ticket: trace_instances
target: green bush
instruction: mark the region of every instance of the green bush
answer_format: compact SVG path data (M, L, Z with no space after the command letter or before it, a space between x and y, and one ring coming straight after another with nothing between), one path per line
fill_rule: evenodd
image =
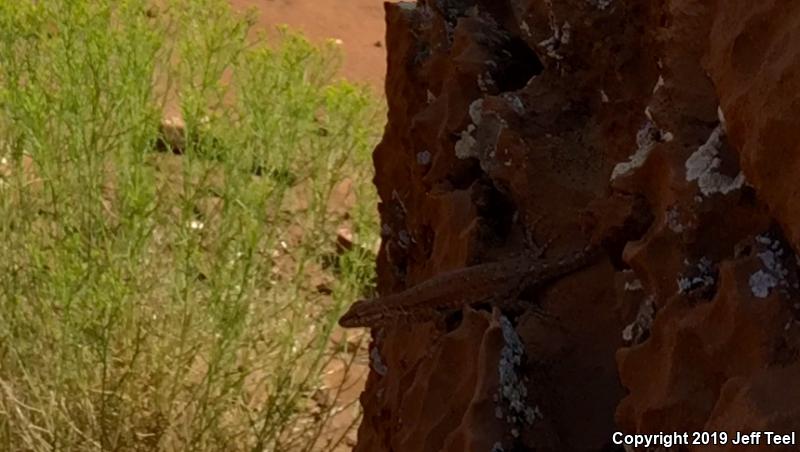
M365 89L334 79L339 57L334 45L315 46L285 29L274 47L252 31L252 18L236 16L223 0L176 0L157 8L142 0L23 0L0 3L0 443L0 449L11 451L157 450L318 450L335 446L319 438L330 416L308 401L321 385L321 372L331 359L351 359L328 345L336 320L348 303L369 289L373 276L371 249L377 241L370 153L378 133L379 102ZM159 153L163 132L160 125L165 106L178 107L186 127L177 128L181 148ZM336 231L345 226L352 234L354 246L336 250ZM349 183L356 201L338 204L331 197ZM319 280L330 290L319 293Z

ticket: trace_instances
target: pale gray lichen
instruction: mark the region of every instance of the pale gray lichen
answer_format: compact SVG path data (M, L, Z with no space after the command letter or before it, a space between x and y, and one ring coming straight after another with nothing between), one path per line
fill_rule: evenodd
M629 344L636 344L640 342L645 335L649 333L656 314L655 297L651 295L644 300L640 305L635 320L624 328L622 333L622 337L625 342Z
M556 42L558 42L557 37L552 36L547 39L540 42L537 46L543 47L546 51L547 56L556 60L560 60L564 58L556 51Z
M415 2L410 2L402 1L397 3L397 6L406 11L413 11L417 8L417 3Z
M468 111L470 117L475 125L479 125L481 122L482 116L481 118L484 99L477 99L470 104Z
M436 96L429 90L427 90L427 103L429 104L433 103L436 99Z
M718 172L722 162L719 152L722 146L722 139L725 131L720 123L712 132L706 142L697 149L687 160L685 164L686 172L686 178L688 182L696 181L701 192L705 197L715 194L727 194L741 188L745 181L742 171L735 177L731 177Z
M431 154L428 150L424 150L422 151L417 153L416 158L418 164L422 165L426 165L430 164L431 160Z
M679 234L685 231L685 226L681 223L680 218L680 214L678 210L677 206L671 206L666 213L666 220L668 228L673 232Z
M523 20L520 24L520 29L528 36L532 36L532 34L529 26L526 21Z
M587 4L588 3L596 8L601 11L603 11L608 8L611 4L613 0L587 0Z
M477 141L472 134L477 128L471 123L467 128L467 129L461 132L461 136L455 145L455 156L460 159L474 158L478 158Z
M571 27L570 23L565 21L562 26L561 28L561 32L559 40L562 45L565 45L569 43L571 39Z
M413 240L410 234L405 230L401 230L398 234L398 244L401 248L406 249L410 246L413 241Z
M677 282L679 294L686 294L690 292L700 291L714 287L716 283L716 276L714 270L713 263L706 257L702 257L697 263L688 270L686 274L678 278Z
M545 49L547 56L556 60L560 60L564 57L557 51L563 46L569 43L571 39L571 26L568 22L564 22L560 28L555 22L555 18L551 15L550 20L550 27L552 31L552 35L548 38L538 43L537 45Z
M604 103L609 103L610 100L608 96L604 90L602 89L598 92L600 92L601 98L601 102Z
M659 77L652 91L653 94L656 94L659 89L663 87L665 83L662 75L659 75Z
M721 162L717 156L719 147L722 145L721 140L723 133L720 127L716 127L712 132L705 143L698 148L689 158L686 163L686 174L687 180L691 181L699 179L704 173L708 172L709 168L715 168L719 166Z
M643 286L641 280L637 278L631 281L626 281L624 285L624 290L627 291L638 291L643 290Z
M371 368L379 375L383 377L388 373L388 368L383 362L379 352L378 347L373 347L370 351L370 358Z
M504 449L501 442L496 442L492 447L491 451L489 452L504 452Z
M502 96L511 107L513 111L519 115L523 115L525 112L525 106L523 102L519 96L513 93L504 93Z
M783 263L786 252L780 241L772 238L767 235L760 235L756 237L756 243L761 249L757 255L761 261L763 267L750 275L749 284L752 294L758 298L767 298L773 289L781 288L786 290L790 288L798 289L798 282L796 278L791 278L790 273ZM794 281L790 283L790 279Z
M524 88L528 88L532 86L537 81L538 77L535 75L534 75L527 81Z
M490 88L496 86L496 84L492 77L490 73L486 72L485 74L478 74L477 82L479 89L483 92L489 92Z
M617 164L614 168L611 175L611 181L615 180L621 176L625 175L633 170L642 166L646 161L655 145L658 143L658 138L660 134L659 130L652 121L648 120L644 125L637 133L637 150L630 156L628 161Z
M763 270L759 270L751 275L749 279L749 284L753 295L759 298L765 298L770 294L771 290L777 287L780 281L775 275L768 273Z
M500 322L504 343L498 365L500 392L498 399L506 406L506 421L514 427L523 424L531 425L535 421L538 412L536 408L527 405L527 390L525 378L520 376L520 369L524 352L524 347L515 329L511 323L505 316L501 316ZM517 428L512 427L512 435L519 432Z

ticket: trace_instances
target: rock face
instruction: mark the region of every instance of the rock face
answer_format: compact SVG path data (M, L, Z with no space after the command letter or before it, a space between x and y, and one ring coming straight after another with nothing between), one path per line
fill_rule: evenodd
M800 47L792 44L800 33L800 7L790 2L565 0L422 0L386 5L389 119L383 140L374 153L383 238L378 267L380 293L394 293L450 269L503 258L533 244L549 243L547 257L567 253L591 242L604 245L608 259L534 293L522 293L528 309L515 313L475 305L440 322L385 327L373 331L372 370L361 401L365 411L356 451L620 450L612 441L612 432L639 433L706 431L794 431L800 429L800 394L795 383L800 376L797 258L794 251L800 244L799 152L794 151L800 113ZM740 450L762 450L763 442ZM706 446L689 446L685 450L709 450Z

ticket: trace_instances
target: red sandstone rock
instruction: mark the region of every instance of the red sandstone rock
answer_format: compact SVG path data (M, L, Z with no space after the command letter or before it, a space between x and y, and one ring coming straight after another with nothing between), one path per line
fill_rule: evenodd
M799 170L791 138L796 120L797 60L791 38L797 34L800 8L776 1L750 2L571 0L556 2L545 0L420 0L417 4L387 5L387 26L389 123L374 156L384 239L378 260L379 290L385 294L409 287L445 270L503 257L533 242L551 242L547 255L569 252L591 241L605 244L610 259L534 293L522 294L531 307L520 314L472 306L439 322L374 330L373 369L361 400L365 411L356 451L519 450L591 451L611 447L611 433L755 429L788 431L800 429L795 389L781 398L770 385L791 385L798 377L797 260L791 245L800 244L794 183Z

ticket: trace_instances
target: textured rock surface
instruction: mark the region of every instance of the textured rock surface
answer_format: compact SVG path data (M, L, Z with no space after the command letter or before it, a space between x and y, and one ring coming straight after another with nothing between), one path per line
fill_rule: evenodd
M797 184L800 165L793 138L800 116L798 47L790 44L800 32L800 7L777 1L749 2L578 0L421 0L416 4L386 4L387 24L389 123L374 157L384 240L378 260L380 292L395 292L449 269L500 258L529 244L551 242L547 255L566 253L590 241L603 241L610 258L525 298L548 314L502 312L479 306L437 323L392 326L373 331L373 369L361 400L365 410L357 451L605 450L613 433L710 430L799 430L800 393L791 386L798 379L797 262L794 250L800 243Z

